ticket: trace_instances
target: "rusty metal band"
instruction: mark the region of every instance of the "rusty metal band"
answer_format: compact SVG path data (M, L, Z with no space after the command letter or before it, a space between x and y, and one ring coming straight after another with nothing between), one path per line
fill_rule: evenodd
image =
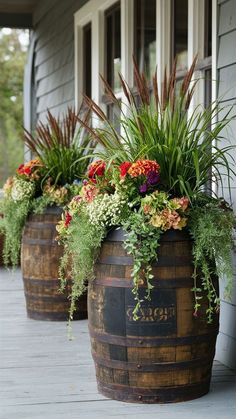
M193 280L190 276L185 278L167 279L160 279L154 278L152 281L152 285L156 287L154 288L159 288L164 289L169 288L173 289L174 288L192 288L193 284ZM131 279L105 276L104 278L96 278L93 282L93 284L100 286L114 287L119 288L133 288L133 280ZM144 287L145 289L146 287L145 283L144 285L139 285L140 288Z
M58 247L59 246L57 241L50 239L36 239L25 237L23 237L22 242L23 245L32 245L49 246L54 246Z
M23 280L25 283L29 283L30 285L41 286L50 286L50 287L54 286L55 287L56 285L58 290L58 284L60 284L60 280L57 278L49 278L51 279L43 278L33 278L25 277L24 275Z
M42 214L33 214L31 213L29 217L30 219L40 217L38 216L43 217L49 215L58 215L62 214L63 210L63 208L59 206L53 205L45 208Z
M54 295L50 294L50 295L39 294L38 291L35 295L31 289L29 293L29 291L25 290L25 295L28 300L33 302L35 303L39 302L52 303L63 303L67 304L68 302L68 308L69 306L69 298L63 294L58 295ZM44 289L43 292L45 292Z
M45 311L37 309L33 309L27 308L27 312L28 316L29 317L35 320L39 320L58 321L68 321L69 317L68 310L63 310L55 312L56 311ZM86 319L87 317L87 312L88 311L85 310L81 311L76 311L74 314L73 319L75 320L79 320Z
M130 337L113 335L95 331L90 324L89 328L90 336L100 342L105 343L122 346L129 347L144 347L167 346L171 346L188 345L192 344L209 342L211 340L216 339L218 332L217 327L212 331L206 334L190 336L178 337L156 337L152 338L140 337Z
M190 236L187 231L179 231L169 230L171 231L166 231L161 237L161 241L164 242L171 242L176 241L178 242L187 241L191 242L192 240ZM119 228L115 229L108 233L107 238L106 236L106 241L117 242L123 242L125 239L127 235L123 229Z
M40 229L41 230L55 230L55 226L58 222L58 220L55 220L55 222L51 221L49 222L42 222L31 220L29 221L27 221L27 227L36 230Z
M108 368L128 371L147 372L167 372L175 370L180 370L197 368L201 369L207 365L212 365L213 359L214 354L211 354L204 358L200 358L184 361L177 362L147 363L141 363L136 362L136 363L111 359L105 359L104 357L100 357L96 354L92 353L93 358L95 363L100 366Z
M210 384L210 375L204 381L192 384L168 387L149 388L137 387L131 387L127 385L115 384L105 384L98 380L98 391L110 398L117 400L130 401L142 403L160 403L181 401L185 401L200 397L207 393L208 393Z
M161 267L182 266L188 266L192 264L192 257L191 255L189 256L174 257L166 256L161 256L158 258L158 262L151 263L153 267ZM109 265L129 266L133 266L133 260L131 257L125 256L101 256L98 261L98 265L104 265L102 264Z

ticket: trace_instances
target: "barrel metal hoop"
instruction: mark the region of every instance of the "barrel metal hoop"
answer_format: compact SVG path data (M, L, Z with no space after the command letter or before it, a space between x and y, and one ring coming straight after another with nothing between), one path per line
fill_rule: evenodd
M210 339L216 339L218 333L217 329L205 334L193 336L175 337L156 337L152 338L138 337L128 337L109 334L102 332L98 332L94 330L91 326L89 326L90 336L103 343L107 343L115 345L131 347L145 347L166 346L170 346L189 345L199 343L209 342Z
M153 262L152 265L154 267L162 267L181 266L185 266L191 264L192 264L192 256L182 256L171 258L167 256L160 256L157 262ZM133 259L132 257L124 256L111 256L107 255L109 256L100 256L98 263L100 265L110 265L129 266L133 266Z
M23 237L22 242L23 245L32 245L49 246L57 247L59 246L57 241L50 239L36 239L25 237Z
M193 280L190 276L185 278L176 278L174 279L170 278L160 279L156 278L152 279L152 285L156 288L160 288L164 289L169 288L173 289L174 288L192 288L193 284ZM103 278L96 278L93 282L93 284L100 286L112 287L121 288L133 288L133 279L112 277L107 276ZM146 288L146 284L144 283L143 285L139 285L140 288Z
M107 359L98 356L94 353L92 353L93 358L96 364L108 368L123 370L131 371L148 372L167 372L175 370L182 370L191 368L201 368L207 365L212 365L214 354L211 354L204 358L199 358L183 361L177 362L147 363L137 363L125 361L116 360L112 359Z
M28 228L32 228L34 230L49 229L55 231L55 226L57 225L58 221L58 220L47 222L43 222L31 220L29 221L27 221L27 226Z
M131 387L127 385L117 384L111 384L113 383L106 384L102 382L98 379L98 391L110 398L117 400L121 400L126 401L142 403L164 403L191 400L202 396L207 393L208 393L210 384L210 375L203 381L192 384L183 385L168 387L169 386L155 388Z

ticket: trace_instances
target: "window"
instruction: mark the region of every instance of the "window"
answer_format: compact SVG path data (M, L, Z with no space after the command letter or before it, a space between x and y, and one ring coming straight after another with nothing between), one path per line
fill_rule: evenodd
M106 79L115 92L120 91L120 84L118 75L121 70L121 18L120 3L117 4L105 13L105 41L104 39L105 46L105 70Z
M92 87L91 82L91 78L92 56L92 47L91 42L92 32L91 23L90 21L83 29L83 92L89 97L91 97L91 93Z
M193 99L193 107L200 103L206 105L211 102L212 92L212 78L216 78L216 47L215 43L217 18L216 14L217 0L89 0L75 13L75 73L76 105L80 103L83 91L95 100L114 121L118 116L112 104L108 102L104 94L103 84L98 75L103 74L114 90L117 98L123 101L118 75L119 71L131 86L133 79L132 54L134 54L141 70L145 72L148 77L157 69L158 81L162 81L165 67L170 69L175 55L177 59L177 76L180 82L183 78L187 68L197 53L199 54L197 70L195 76L200 79L196 93ZM214 38L212 38L212 22L214 22ZM212 20L212 6L214 11ZM212 68L212 60L212 56L214 65ZM124 104L124 113L126 108Z
M212 46L212 0L205 0L205 12L204 21L205 33L204 40L205 38L204 49L204 60L202 69L204 74L203 73L205 83L204 90L204 103L205 107L209 106L212 102Z
M151 78L155 71L156 65L156 0L136 0L134 10L134 47L135 55L140 71L144 72L148 78Z
M188 0L172 0L172 62L176 57L177 61L177 70L184 70L187 68L188 60Z

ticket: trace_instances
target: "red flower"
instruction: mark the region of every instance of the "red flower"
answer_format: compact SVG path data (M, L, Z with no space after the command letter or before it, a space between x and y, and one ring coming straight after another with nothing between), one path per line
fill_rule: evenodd
M72 219L72 217L69 212L66 212L65 217L65 225L64 223L65 227L68 227Z
M20 173L24 166L24 164L22 164L18 167L17 172L19 172Z
M104 175L106 167L106 163L102 160L98 160L90 165L88 171L88 177L93 180L95 180L95 176L99 176L100 177Z
M129 169L132 165L132 163L128 162L124 162L119 166L120 176L121 177L125 177Z
M25 167L24 170L24 174L26 175L30 175L32 171L31 167Z

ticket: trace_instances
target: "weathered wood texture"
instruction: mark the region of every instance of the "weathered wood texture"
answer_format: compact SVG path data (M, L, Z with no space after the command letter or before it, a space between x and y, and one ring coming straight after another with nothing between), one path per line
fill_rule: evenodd
M108 419L115 418L128 419L143 418L154 419L158 418L165 419L235 419L236 401L235 397L236 387L236 374L217 362L214 363L211 390L206 396L191 402L165 405L148 405L132 404L106 399L97 392L95 370L90 352L89 334L87 328L87 321L73 322L73 340L68 340L66 326L64 322L36 322L26 317L21 275L19 269L13 273L0 268L0 413L0 419L92 419Z
M45 120L47 109L50 109L56 117L60 113L64 112L67 106L74 106L74 99L75 95L74 88L74 14L87 0L69 0L65 1L51 0L43 0L38 3L33 16L35 37L36 37L34 56L34 64L35 84L37 107L37 120Z
M225 106L232 106L235 102L236 94L236 7L236 0L218 1L218 46L217 63L219 84L218 91L218 95ZM222 301L221 306L219 343L217 349L217 358L232 368L236 369L236 358L235 354L236 342L236 255L234 251L232 254L232 262L234 265L234 288L232 300L225 300L224 289L225 282L221 282L221 297ZM236 212L236 179L235 175L231 181L232 190L230 195L226 177L224 180L224 196L229 202L231 199ZM234 119L229 127L223 132L228 140L222 143L222 147L231 144L235 146L235 132L236 126ZM232 152L234 161L229 159L229 162L235 171L235 148ZM235 115L236 111L234 106L230 116ZM222 113L222 117L229 111L229 107Z
M207 324L203 311L197 319L193 315L193 294L191 290L193 286L192 243L188 233L171 231L163 235L158 253L158 262L153 265L153 288L150 301L145 299L145 284L140 286L140 296L143 300L139 315L139 320L133 320L133 310L135 305L131 275L132 260L123 248L123 237L120 231L114 231L109 235L102 248L99 260L96 266L96 280L89 286L88 313L93 357L95 362L98 387L101 393L118 400L146 403L154 403L177 402L201 397L209 391L212 364L215 352L215 345L218 332L218 314L211 325ZM202 305L206 307L206 300L202 300Z
M38 320L67 320L69 311L70 303L69 297L71 290L71 281L68 280L64 293L59 291L60 283L58 276L59 264L63 251L62 245L60 247L55 239L57 234L56 229L56 225L61 217L62 209L55 207L48 207L42 215L31 214L26 223L23 234L22 243L21 262L23 277L27 311L29 317ZM75 311L74 319L82 319L87 318L87 295L85 294L79 299L77 311Z

